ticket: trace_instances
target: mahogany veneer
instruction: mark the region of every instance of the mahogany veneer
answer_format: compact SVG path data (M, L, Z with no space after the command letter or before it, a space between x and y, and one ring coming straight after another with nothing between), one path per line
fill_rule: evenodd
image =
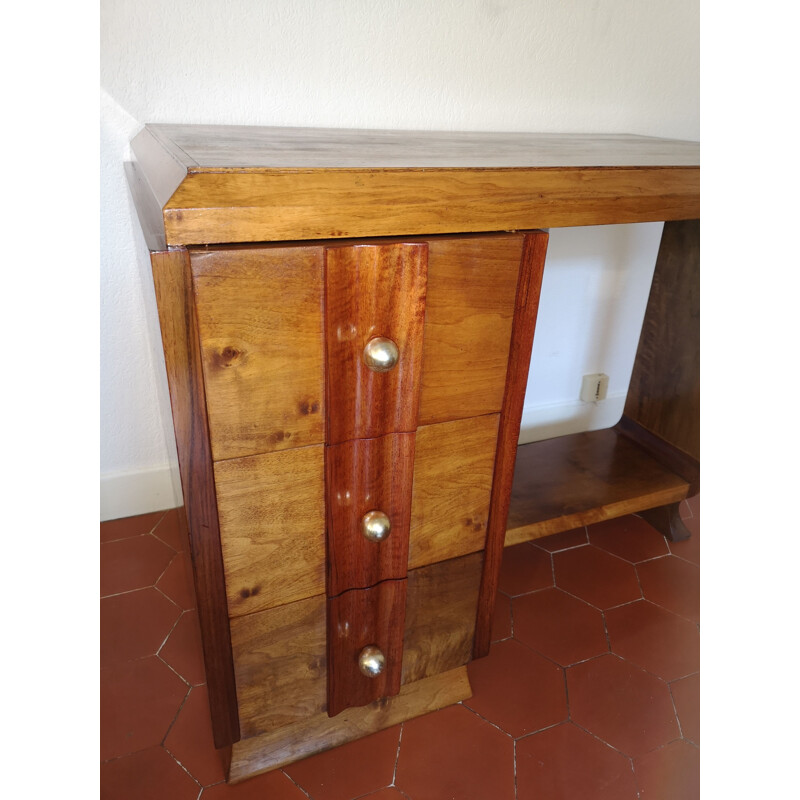
M685 534L674 505L697 488L700 455L695 445L696 383L695 281L698 229L690 223L667 223L625 416L616 429L523 446L517 443L548 237L545 226L693 219L699 215L698 147L695 143L626 136L349 131L158 125L146 127L132 142L135 161L125 167L151 254L190 534L215 744L229 749L231 783L470 696L464 664L487 653L503 546L619 514L639 512L676 539ZM364 348L377 337L394 343L396 363L386 371L376 370ZM358 653L380 649L385 666L372 677ZM368 512L381 512L378 538L361 524Z

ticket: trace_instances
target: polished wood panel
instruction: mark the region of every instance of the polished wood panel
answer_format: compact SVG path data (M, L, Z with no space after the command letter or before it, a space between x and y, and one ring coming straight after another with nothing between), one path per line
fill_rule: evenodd
M471 553L482 549L485 544L499 416L494 414L471 419L461 420L420 427L417 432L409 552L409 569Z
M354 438L373 437L392 432L416 430L422 352L427 265L427 244L389 243L325 248L325 325L326 329L328 416L328 442L332 444ZM365 347L373 337L386 337L397 345L400 354L397 364L388 372L376 372L366 366L363 356Z
M514 320L502 412L500 418L484 563L477 617L474 651L475 658L488 654L495 600L501 564L522 413L540 294L548 237L546 232L538 231L526 234L516 296Z
M323 594L259 613L232 619L230 625L236 669L236 678L243 738L280 730L326 711L326 602Z
M415 440L414 433L399 433L371 439L353 440L325 448L328 533L327 544L327 594L333 596L352 588L364 588L384 580L405 578L407 569ZM380 542L369 541L362 534L361 521L366 512L380 510L389 517L391 529L387 538Z
M198 616L200 625L214 740L216 747L224 747L238 740L240 735L233 661L225 595L225 580L219 530L199 342L192 295L191 275L186 250L151 253L152 267L169 387L184 502L189 533L195 584Z
M227 782L234 784L260 773L269 771L316 753L327 750L422 715L467 699L472 693L465 666L403 686L398 695L376 701L364 707L350 708L333 718L322 712L302 718L282 729L245 739L233 746Z
M317 247L263 247L191 252L206 387L213 458L219 460L324 442L323 380L324 376L322 249Z
M224 171L242 168L281 168L316 169L349 167L394 168L582 167L682 166L699 164L699 144L695 142L621 134L420 131L211 125L153 124L144 129L162 140L173 158L189 170L199 165Z
M662 453L670 459L669 464L693 484L692 494L699 492L700 418L700 289L699 271L700 249L700 224L698 219L665 224L625 407L624 416L663 442L655 445L653 452L658 458ZM636 440L645 446L649 444L644 436L638 436ZM668 450L675 450L671 458Z
M420 568L409 573L407 609L403 653L402 683L407 684L467 663L471 659L483 560L483 554L480 552Z
M189 172L164 209L166 239L170 245L358 237L420 235L639 222L695 218L699 216L699 167L643 167L639 168L463 169L286 171L225 173Z
M388 580L368 589L354 589L328 600L328 712L331 717L350 707L362 706L381 698L396 695L400 689L402 667L403 633L405 623L407 582L403 580ZM362 649L370 645L378 647L385 657L384 670L377 677L369 677L361 673L357 659Z
M608 429L560 437L519 446L506 537L507 546L565 530L679 501L686 497L688 485L684 479L664 467L644 449L614 429Z
M429 241L428 283L419 414L420 425L499 412L502 405L518 274L524 237L521 233L494 236L433 239Z
M324 445L308 447L218 462L214 465L229 614L233 617L272 607L325 592L325 514L324 491Z

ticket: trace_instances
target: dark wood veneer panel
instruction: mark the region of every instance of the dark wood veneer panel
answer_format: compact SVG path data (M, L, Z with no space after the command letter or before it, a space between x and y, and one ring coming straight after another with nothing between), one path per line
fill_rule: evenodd
M415 440L415 433L399 433L371 439L353 440L326 447L326 464L328 532L327 594L331 597L352 588L365 588L384 580L405 578L407 573ZM361 521L366 512L380 510L389 517L391 529L387 538L380 542L369 541L362 534Z
M503 406L500 421L485 551L485 558L480 592L473 655L477 658L488 654L491 636L491 625L504 543L520 426L540 294L548 237L546 232L536 231L526 234L520 266Z
M427 244L390 243L329 247L325 249L325 323L326 333L328 417L327 442L332 444L356 438L374 437L393 432L408 432L416 430L419 395L419 379L421 368L427 268ZM376 372L367 367L363 359L364 348L373 337L385 337L396 343L400 353L398 363L388 372Z
M239 740L240 733L224 574L205 399L199 338L194 307L189 259L185 249L151 253L151 259L165 356L185 507L188 525L210 706L215 746L225 747Z
M381 698L395 695L400 691L402 667L403 636L406 608L407 580L389 580L368 589L355 589L328 600L328 715L334 716L347 708L365 705ZM369 677L361 673L358 663L358 655L367 645L376 645L385 655L385 670L377 677Z

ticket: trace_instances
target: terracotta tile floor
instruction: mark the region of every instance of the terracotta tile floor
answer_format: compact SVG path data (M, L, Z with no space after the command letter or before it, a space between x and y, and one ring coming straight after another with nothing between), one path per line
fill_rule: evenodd
M474 695L467 701L231 787L225 785L222 767L211 741L207 697L185 534L176 510L101 524L101 797L105 800L222 800L229 797L244 800L450 800L691 800L699 795L699 497L681 505L681 514L693 534L690 540L672 545L635 515L515 546L505 550L491 654L469 666Z

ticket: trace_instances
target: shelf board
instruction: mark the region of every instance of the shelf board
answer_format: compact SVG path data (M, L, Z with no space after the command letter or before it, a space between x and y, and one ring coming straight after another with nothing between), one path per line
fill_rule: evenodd
M507 546L604 520L680 501L688 495L689 483L663 466L644 449L614 429L569 435L519 446L518 451L505 542Z

